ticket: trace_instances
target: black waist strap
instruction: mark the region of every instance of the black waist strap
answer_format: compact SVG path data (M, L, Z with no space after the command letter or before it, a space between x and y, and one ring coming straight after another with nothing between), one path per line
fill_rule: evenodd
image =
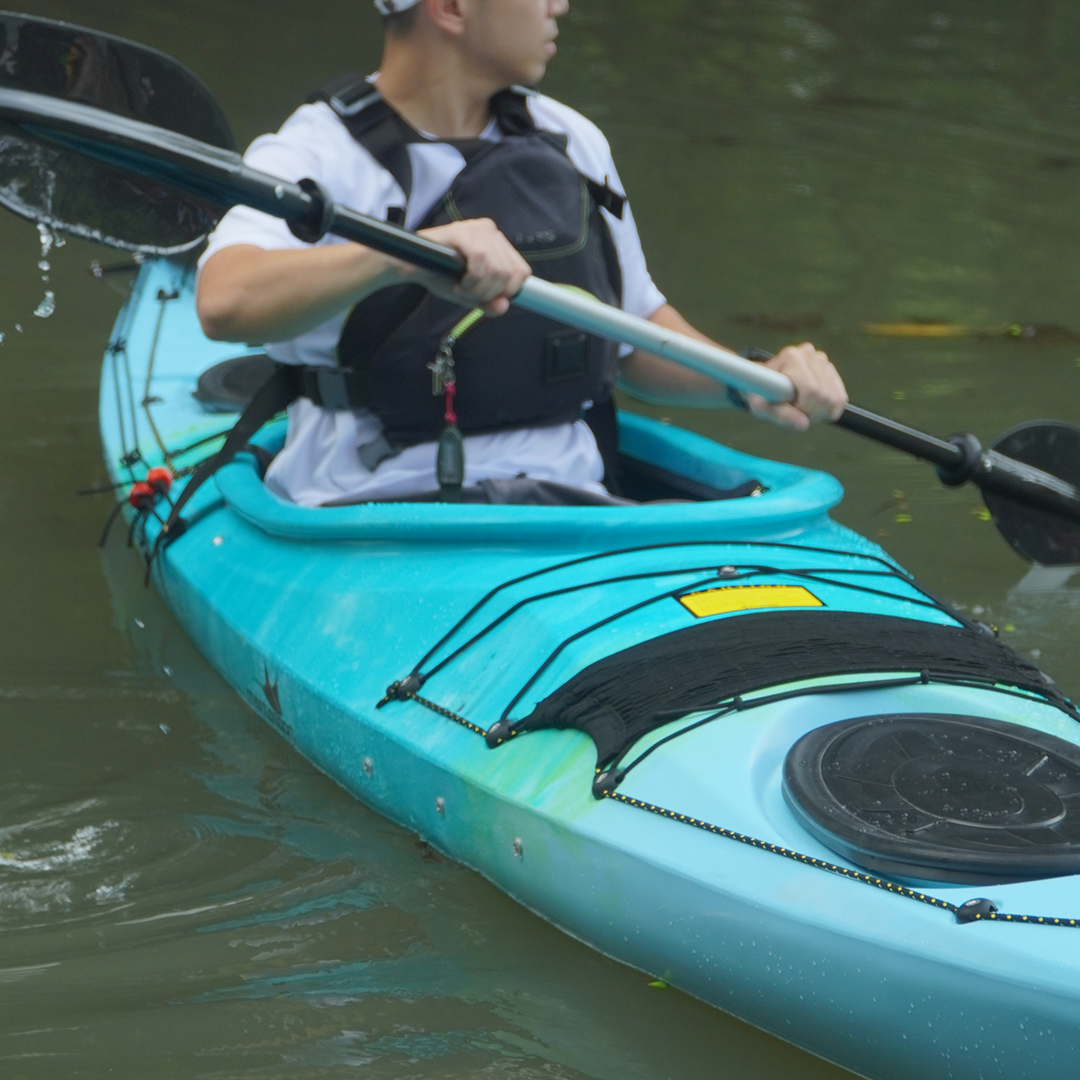
M331 410L355 409L365 407L361 383L356 373L350 368L339 368L326 366L294 367L298 383L298 397L308 398L317 406Z
M160 548L183 533L187 525L181 516L185 506L206 481L248 447L249 440L267 422L304 394L300 372L307 370L284 364L278 364L270 378L257 392L245 408L219 451L196 468L186 486L177 499L157 539L149 560L148 575Z

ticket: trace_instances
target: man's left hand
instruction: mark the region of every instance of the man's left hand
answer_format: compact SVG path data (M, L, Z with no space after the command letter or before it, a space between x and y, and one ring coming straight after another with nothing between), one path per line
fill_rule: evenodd
M809 343L799 345L786 347L764 365L787 376L795 386L797 396L792 404L772 403L757 395L747 395L747 403L752 414L786 428L801 432L806 430L813 424L838 421L848 401L847 391L839 374L826 355Z

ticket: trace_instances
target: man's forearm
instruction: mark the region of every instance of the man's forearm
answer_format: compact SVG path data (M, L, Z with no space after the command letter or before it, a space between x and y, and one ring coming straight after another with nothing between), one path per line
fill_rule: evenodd
M652 404L680 407L716 408L730 406L726 387L717 381L672 362L640 350L635 350L621 362L619 387L633 396ZM710 338L694 329L673 307L665 303L649 320L655 324L703 342L716 345Z
M344 309L352 306L372 293L402 280L400 264L370 249L349 243L303 249L267 250L247 244L221 249L201 269L196 308L204 331L213 340L259 343L290 340L319 326Z

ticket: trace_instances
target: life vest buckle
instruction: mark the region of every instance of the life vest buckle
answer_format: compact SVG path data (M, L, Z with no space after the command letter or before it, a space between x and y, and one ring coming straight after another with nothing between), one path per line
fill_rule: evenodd
M348 373L345 369L325 367L315 371L315 382L319 397L319 403L322 408L334 411L344 411L351 408L349 390L346 377Z

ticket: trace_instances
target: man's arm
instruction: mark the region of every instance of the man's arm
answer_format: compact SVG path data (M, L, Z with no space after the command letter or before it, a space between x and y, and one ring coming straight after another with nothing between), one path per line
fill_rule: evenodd
M320 326L346 307L354 305L370 294L399 280L391 261L371 250L352 243L302 249L267 250L247 244L227 247L214 254L201 269L197 294L197 311L204 333L213 340L245 342L288 341Z
M250 245L238 245L216 252L201 269L196 308L204 331L213 340L244 342L286 341L312 330L381 289L398 284L416 283L465 307L483 307L490 316L503 315L529 274L529 266L489 220L479 219L422 231L421 235L456 249L466 258L467 274L456 284L354 243L317 246L303 249L267 250Z
M464 307L482 306L490 316L503 315L531 272L527 263L489 219L478 219L426 230L421 234L457 249L466 259L467 273L458 284L448 283L446 279L352 243L283 250L266 250L248 244L225 248L213 255L201 270L196 308L205 333L214 340L245 342L287 341L315 328L379 290L395 284L416 283ZM786 348L766 365L791 377L799 394L794 405L772 404L752 394L747 399L752 413L801 432L814 423L838 419L848 399L841 379L824 354L805 344ZM653 403L702 407L726 407L727 391L713 380L651 354L635 351L622 362L621 381L627 391ZM711 343L666 303L650 319L668 329Z
M827 356L808 343L787 347L764 365L788 376L796 386L797 396L795 404L773 404L756 395L748 395L748 404L753 414L787 428L803 432L813 423L833 421L839 418L848 400L842 380ZM721 408L730 406L726 388L715 380L652 354L637 349L621 362L620 387L630 394L650 403L678 407ZM717 344L695 329L671 305L665 304L651 316L650 322L709 344Z

